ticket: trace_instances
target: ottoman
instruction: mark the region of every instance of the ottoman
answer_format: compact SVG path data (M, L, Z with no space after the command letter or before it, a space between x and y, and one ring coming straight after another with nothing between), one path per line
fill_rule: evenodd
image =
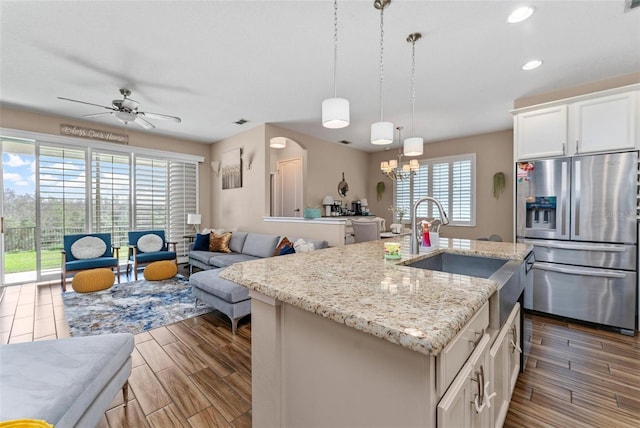
M196 306L199 299L208 306L213 308L223 313L230 318L232 326L232 333L236 335L238 321L245 316L251 314L251 300L249 296L249 289L233 282L220 278L220 272L226 268L218 268L220 269L206 270L195 273L190 276L189 281L192 288L192 293L196 300Z
M81 293L100 291L109 288L114 285L115 276L112 270L108 268L99 268L82 271L75 275L72 280L72 287L76 292Z
M143 272L144 278L148 281L157 281L172 278L177 274L177 267L174 261L166 260L160 261L153 262L146 266Z

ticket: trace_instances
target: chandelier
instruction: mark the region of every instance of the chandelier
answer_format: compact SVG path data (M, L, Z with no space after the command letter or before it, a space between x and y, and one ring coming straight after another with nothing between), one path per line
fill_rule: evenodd
M402 181L408 179L416 173L419 169L419 163L417 159L413 159L408 163L402 164L402 157L404 156L402 152L402 143L401 132L403 128L402 126L395 127L398 131L399 148L397 158L386 161L382 161L380 167L382 173L388 178L395 181L399 180Z

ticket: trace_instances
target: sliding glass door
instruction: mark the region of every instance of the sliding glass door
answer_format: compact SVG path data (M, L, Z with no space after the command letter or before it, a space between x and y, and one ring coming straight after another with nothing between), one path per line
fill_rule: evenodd
M9 138L2 137L0 141L2 162L0 181L2 194L0 200L0 247L1 251L0 268L0 281L2 285L34 281L37 279L38 263L36 247L36 230L37 226L35 181L36 159L35 152L36 146L34 141Z
M179 255L183 256L186 251L184 236L190 232L186 223L188 213L198 213L197 161L173 160L171 154L152 156L121 150L5 137L1 137L2 149L2 195L0 209L2 221L0 273L3 285L58 279L61 267L61 251L64 234L110 232L113 245L121 245L120 260L125 264L127 256L127 231L132 230L165 229L168 240L177 242Z

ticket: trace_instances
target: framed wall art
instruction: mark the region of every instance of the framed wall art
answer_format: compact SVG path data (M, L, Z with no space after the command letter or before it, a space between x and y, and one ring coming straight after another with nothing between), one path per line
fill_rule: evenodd
M241 156L241 149L234 149L223 154L221 162L222 164L221 168L222 176L222 189L233 189L242 187L242 179Z

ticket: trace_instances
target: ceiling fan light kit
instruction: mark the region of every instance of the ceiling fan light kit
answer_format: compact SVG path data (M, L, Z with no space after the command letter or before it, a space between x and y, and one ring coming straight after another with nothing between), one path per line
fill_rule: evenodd
M106 115L112 115L122 124L127 125L133 122L146 129L152 129L156 127L146 119L167 120L178 123L182 123L180 117L148 112L138 111L139 103L128 97L131 95L131 91L125 88L121 88L120 92L124 99L112 100L112 106L106 106L63 97L58 97L58 99L104 108L111 111L107 112L94 113L81 116L84 117L98 117Z
M337 97L337 67L338 31L337 0L334 0L334 68L333 72L334 88L334 98L325 99L322 103L322 122L324 127L332 129L338 129L343 128L349 125L350 121L349 101L346 99Z

